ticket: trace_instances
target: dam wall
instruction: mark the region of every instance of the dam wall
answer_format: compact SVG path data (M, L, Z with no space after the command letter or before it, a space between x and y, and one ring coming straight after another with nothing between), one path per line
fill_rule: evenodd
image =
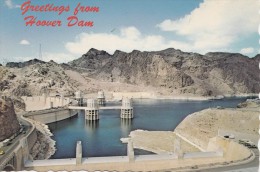
M26 107L25 111L32 111L41 110L58 107L62 107L69 104L70 103L70 99L69 98L59 97L55 97L39 96L35 96L31 97L23 96L22 99L24 100Z
M49 109L37 111L30 112L24 115L26 117L32 119L41 123L46 124L60 121L66 119L70 118L78 114L78 111L76 110L67 109L63 108L58 108L56 109Z

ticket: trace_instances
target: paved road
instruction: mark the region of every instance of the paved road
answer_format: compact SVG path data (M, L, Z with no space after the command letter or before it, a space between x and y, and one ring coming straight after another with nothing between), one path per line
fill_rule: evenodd
M252 150L255 154L255 159L252 161L246 164L232 166L226 167L221 167L212 169L198 170L196 171L199 172L232 172L230 171L235 172L258 172L259 162L259 150L257 149L252 149Z
M19 134L19 135L12 140L12 144L11 144L7 146L3 146L2 148L5 152L5 154L1 155L0 156L0 163L7 157L12 153L17 146L18 144L19 146L20 139L26 135L22 133ZM26 121L19 119L20 123L25 126L25 130L23 130L27 132L26 133L30 130L31 127L29 126L30 124Z

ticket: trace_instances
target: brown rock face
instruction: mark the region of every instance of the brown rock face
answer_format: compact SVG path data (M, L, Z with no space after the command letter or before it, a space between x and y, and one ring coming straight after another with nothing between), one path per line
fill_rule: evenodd
M2 141L8 138L17 132L20 128L20 126L15 113L13 104L11 100L9 99L4 100L0 98L0 141Z
M79 68L80 70L85 69L92 72L88 76L103 81L127 83L138 85L152 86L161 90L167 90L170 92L176 91L182 94L192 94L206 96L248 93L258 93L260 89L259 83L260 81L258 64L260 59L260 55L250 58L241 54L235 53L213 52L203 55L195 53L189 53L171 48L162 51L144 52L135 50L130 53L126 53L121 51L116 51L112 56L103 51L92 49L80 58L68 63L72 67Z

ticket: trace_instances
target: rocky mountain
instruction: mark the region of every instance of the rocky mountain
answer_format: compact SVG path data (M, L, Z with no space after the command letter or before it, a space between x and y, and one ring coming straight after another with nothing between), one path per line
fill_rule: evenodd
M91 49L81 57L66 64L58 64L52 61L48 62L44 62L36 59L21 63L9 63L5 66L0 66L0 90L2 94L7 95L21 96L40 95L47 91L54 93L61 93L67 96L72 95L77 90L81 90L86 93L95 92L99 90L110 91L138 91L155 92L159 94L175 96L183 95L210 96L231 94L260 93L260 88L259 84L260 80L258 64L260 60L260 55L250 58L237 53L211 52L204 55L194 53L184 52L171 48L160 51L144 52L136 50L129 53L118 51L111 55L104 51L100 51L95 49Z
M88 52L78 59L75 60L68 63L68 65L72 67L76 67L77 69L81 69L90 71L94 71L99 69L103 67L108 61L110 61L112 56L105 51L101 51L91 48Z
M47 62L45 62L37 59L33 59L25 62L10 62L6 64L6 67L8 67L15 68L13 67L21 68L31 65L36 64L40 64L38 63L43 64Z
M112 55L110 55L104 51L92 49L80 58L67 64L76 69L85 70L89 77L102 81L125 83L147 86L152 86L162 90L166 90L170 93L181 94L191 94L207 96L229 94L257 93L260 91L259 80L260 82L258 65L260 57L258 54L255 58L250 58L237 53L212 52L202 55L195 53L189 53L171 48L161 51L147 52L143 52L135 50L130 53L126 53L121 51L117 51Z
M11 100L9 99L4 99L0 98L0 135L0 141L2 141L10 137L14 134L20 129L20 125L18 121L15 113L13 104Z
M29 62L19 63L9 63L9 67L1 66L0 69L0 88L1 94L14 97L28 96L37 95L41 95L48 92L55 93L61 93L65 95L71 95L75 91L75 87L76 83L69 82L70 78L66 75L62 66L52 61L48 62L44 62L37 60L33 60ZM16 64L15 67L10 67L10 64ZM21 67L17 67L18 64Z

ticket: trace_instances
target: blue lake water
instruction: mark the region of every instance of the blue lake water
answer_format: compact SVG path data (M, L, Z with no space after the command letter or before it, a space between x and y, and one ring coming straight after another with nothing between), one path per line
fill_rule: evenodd
M121 143L120 138L128 136L131 131L138 129L160 131L173 131L182 120L188 115L194 112L207 108L220 106L223 107L236 107L236 105L246 100L246 98L227 98L222 100L202 101L166 100L161 100L139 99L133 101L134 111L134 119L130 120L120 120L120 110L100 110L99 114L100 116L100 120L96 122L91 122L85 121L84 115L84 111L81 111L78 116L55 123L49 124L49 127L54 135L53 138L56 142L57 152L50 158L54 159L61 158L75 158L76 142L80 140L82 141L83 153L83 157L115 156L126 155L126 145ZM138 150L137 149L136 154L147 154L147 152ZM121 103L110 103L106 106L119 105Z

